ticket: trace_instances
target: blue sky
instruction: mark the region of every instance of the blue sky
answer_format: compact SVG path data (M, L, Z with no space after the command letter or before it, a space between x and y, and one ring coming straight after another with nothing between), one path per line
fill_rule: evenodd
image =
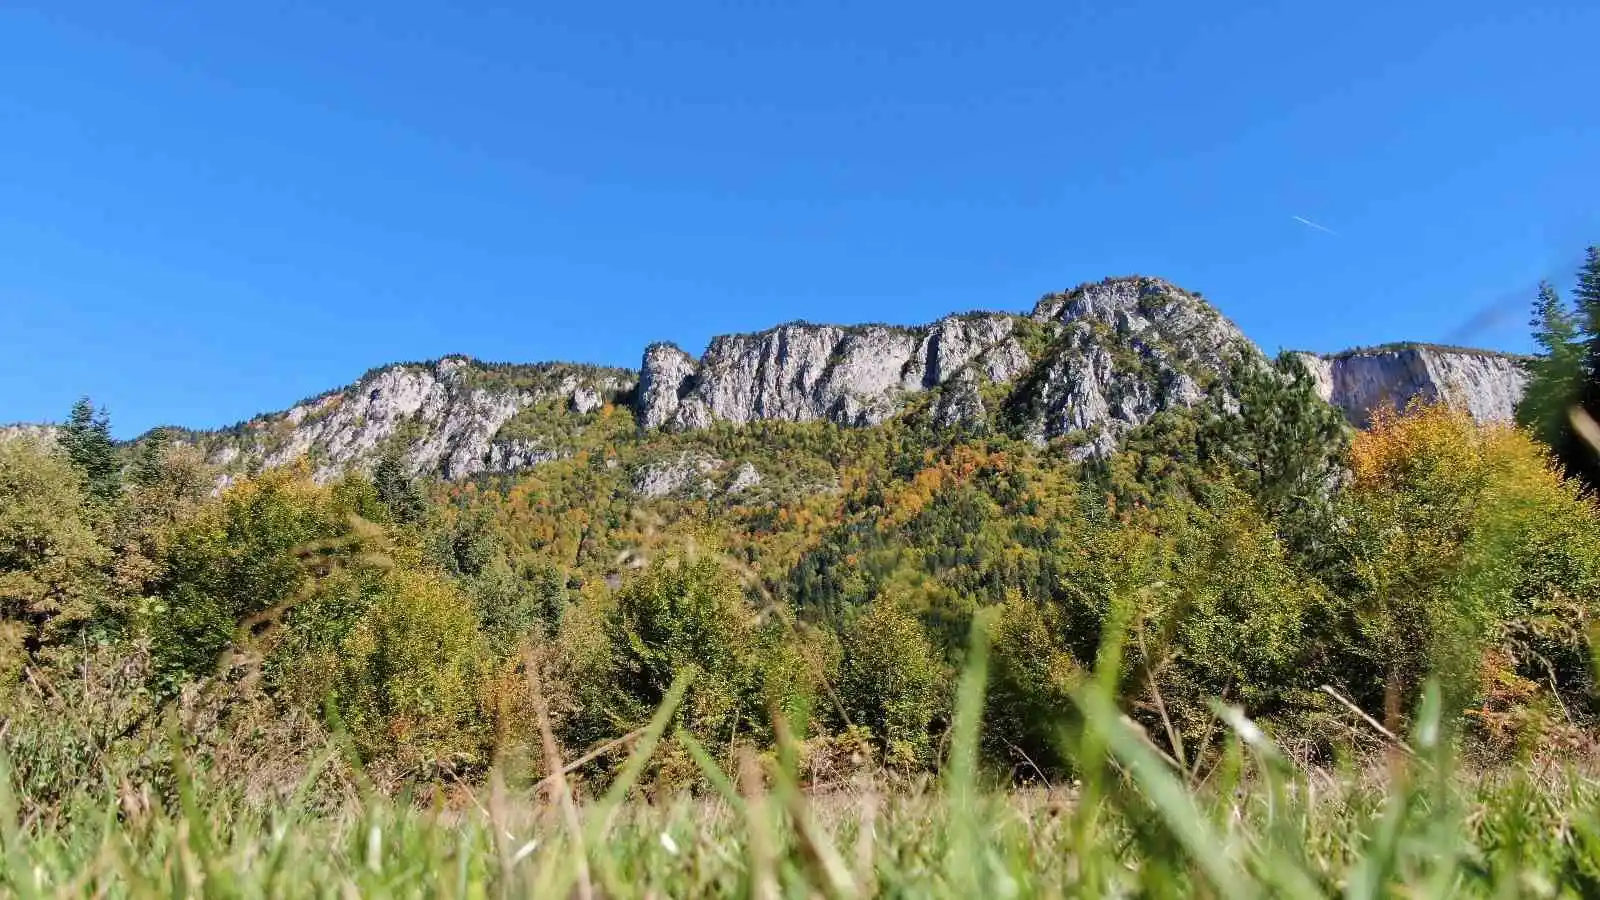
M1600 242L1599 4L1586 0L1365 3L835 3L597 3L490 5L145 4L56 2L0 8L0 395L0 421L58 419L80 393L109 405L119 437L162 423L220 426L350 380L375 364L461 352L492 360L568 359L634 366L645 343L666 338L698 353L710 335L793 320L918 322L970 308L1026 309L1043 293L1113 274L1156 274L1204 292L1263 346L1330 350L1397 339L1454 340L1524 350L1527 299L1540 276L1568 277L1585 244ZM1498 322L1463 332L1487 308L1505 309Z

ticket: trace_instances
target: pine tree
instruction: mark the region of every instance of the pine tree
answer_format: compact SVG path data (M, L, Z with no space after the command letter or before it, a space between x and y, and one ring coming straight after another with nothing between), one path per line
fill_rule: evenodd
M1529 380L1522 400L1517 409L1517 421L1551 447L1557 448L1570 438L1569 409L1579 398L1583 387L1586 349L1579 336L1577 317L1550 283L1541 282L1530 323L1540 354L1528 364Z
M1244 362L1236 366L1229 381L1237 401L1230 410L1219 393L1214 412L1200 436L1201 460L1223 463L1270 517L1276 518L1291 510L1325 502L1346 445L1346 424L1341 414L1318 395L1314 381L1302 362L1292 354L1282 353L1269 367Z
M169 428L156 428L138 442L128 473L130 480L137 485L146 486L157 483L162 477L164 470L164 458L172 443L172 435Z
M1540 352L1529 365L1529 382L1517 412L1518 423L1527 427L1548 444L1568 474L1579 478L1591 489L1600 488L1600 447L1592 446L1572 425L1571 416L1581 412L1600 422L1600 246L1590 246L1581 267L1571 305L1562 302L1554 288L1542 283L1532 319L1533 336Z
M120 492L120 468L113 440L110 435L108 413L103 409L97 409L88 397L82 397L74 404L67 423L62 427L58 441L72 463L83 474L89 497L103 504L114 500Z
M424 500L414 483L407 473L401 456L398 450L391 448L383 454L374 470L373 479L379 500L387 506L395 521L405 525L421 520L424 510Z

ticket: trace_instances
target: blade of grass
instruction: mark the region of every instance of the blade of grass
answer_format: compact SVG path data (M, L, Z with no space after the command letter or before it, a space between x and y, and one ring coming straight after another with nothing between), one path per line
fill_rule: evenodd
M1222 897L1245 898L1257 896L1259 892L1238 865L1222 836L1216 833L1195 805L1191 796L1173 774L1167 763L1121 720L1120 714L1100 690L1079 691L1076 699L1084 718L1085 728L1094 733L1124 768L1152 805L1171 836L1182 846L1194 864Z

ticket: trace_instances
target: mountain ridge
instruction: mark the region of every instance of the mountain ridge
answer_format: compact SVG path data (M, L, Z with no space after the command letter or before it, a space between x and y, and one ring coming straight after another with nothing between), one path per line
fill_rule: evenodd
M370 467L389 450L399 450L413 475L454 479L519 470L564 457L602 408L626 408L643 430L690 431L721 423L825 421L852 428L877 425L902 414L924 415L938 428L999 429L1041 444L1062 439L1076 458L1102 457L1115 449L1122 435L1164 410L1195 405L1214 390L1225 390L1230 365L1265 363L1266 355L1211 302L1162 278L1123 275L1043 295L1027 313L980 310L949 314L924 325L784 323L761 331L716 335L697 358L668 340L647 344L638 369L565 362L489 363L460 354L374 367L353 382L223 428L199 430L177 427L170 430L230 476L305 460L319 480ZM1481 420L1509 420L1525 381L1521 358L1496 351L1411 343L1320 354L1295 351L1316 380L1320 395L1360 426L1381 403L1400 406L1415 396L1459 405ZM49 426L0 426L0 437L48 432Z

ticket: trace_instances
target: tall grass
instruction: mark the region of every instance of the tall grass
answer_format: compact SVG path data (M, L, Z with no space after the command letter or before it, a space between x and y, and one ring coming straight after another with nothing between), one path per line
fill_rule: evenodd
M704 897L1185 897L1600 896L1600 785L1580 762L1462 772L1437 689L1429 690L1403 753L1336 771L1300 769L1238 709L1214 708L1231 738L1213 765L1189 772L1174 765L1116 708L1112 693L1118 646L1102 648L1102 671L1076 694L1077 724L1061 733L1078 775L1072 784L1016 790L987 782L978 761L987 651L979 638L967 656L940 781L917 787L868 776L824 792L802 790L797 741L780 718L776 759L741 758L730 772L690 735L669 729L691 676L680 678L602 795L580 800L564 778L547 779L535 793L510 791L494 776L453 805L359 788L353 799L331 802L313 795L326 767L347 765L337 739L312 763L287 803L246 804L171 751L172 802L150 802L140 787L112 775L46 807L19 792L11 761L0 752L0 894L19 897ZM655 752L673 742L687 752L705 776L703 794L645 801L633 790Z

